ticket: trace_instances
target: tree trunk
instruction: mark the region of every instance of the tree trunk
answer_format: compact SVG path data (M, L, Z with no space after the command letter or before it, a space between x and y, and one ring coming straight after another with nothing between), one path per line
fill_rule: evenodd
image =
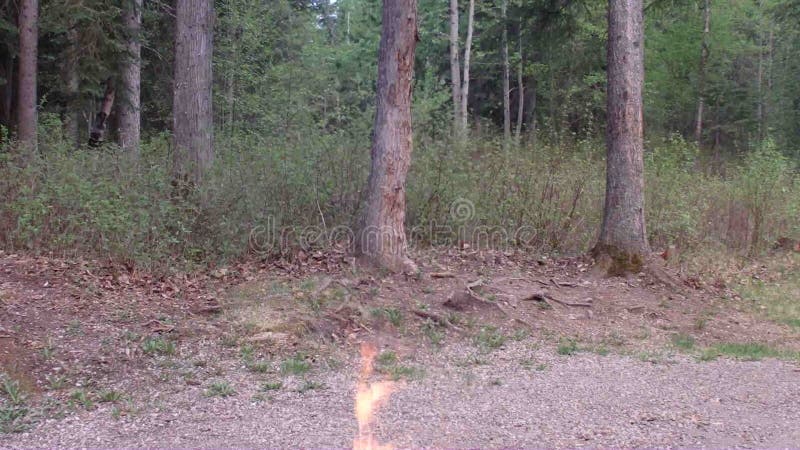
M473 37L475 0L469 0L468 20L467 33L465 44L463 72L461 94L461 129L465 131L467 130L468 118L468 105L470 74L470 62L472 41Z
M94 147L100 146L105 139L108 122L108 118L111 113L115 98L115 89L112 78L108 78L106 81L106 88L100 110L96 115L92 124L88 145Z
M450 0L450 61L453 108L453 132L455 136L461 134L460 118L461 104L461 68L459 58L459 19L458 0Z
M382 31L379 54L375 120L371 156L371 169L367 187L366 200L356 241L356 253L372 263L396 272L416 272L416 267L407 255L407 244L404 230L406 187L406 177L412 153L412 121L411 109L414 56L417 39L417 0L384 0L382 20Z
M205 171L213 164L212 67L213 32L213 3L209 0L178 0L176 10L176 37L174 69L173 122L174 144L173 173L175 182L180 185L199 185Z
M701 53L698 76L698 100L697 113L695 127L695 140L698 146L701 146L703 123L706 69L707 61L709 54L709 50L708 37L710 29L711 0L704 0L704 6L703 15L704 24L701 47Z
M502 0L501 8L502 14L502 46L503 68L503 102L504 124L503 128L504 132L504 138L506 143L510 140L511 132L510 90L510 69L508 43L507 16L507 4L508 0Z
M522 25L520 21L519 32L519 62L517 72L517 97L518 101L517 110L517 117L515 133L515 139L518 145L521 141L522 124L524 119L524 110L525 96L523 79L524 58L523 60Z
M14 113L13 109L14 105L14 82L17 77L15 73L15 59L11 50L9 48L2 61L2 76L5 81L0 97L0 107L2 110L0 113L0 124L6 126L9 131L14 130L16 124L14 120Z
M126 31L126 54L123 62L121 74L122 88L122 98L119 109L119 135L120 145L124 151L130 152L133 156L138 156L140 145L140 126L141 122L140 111L141 65L141 44L140 40L142 0L126 0L122 15L123 24Z
M607 170L604 215L599 240L593 251L594 255L610 275L617 275L640 271L649 253L644 216L643 127L643 109L642 96L644 72L643 9L642 0L609 0L608 25L607 76L607 111L608 119L607 142Z
M19 19L19 53L18 122L17 133L22 153L27 155L36 151L37 147L37 74L38 40L38 0L22 0L20 4Z
M67 38L68 44L64 56L64 64L62 70L62 75L66 90L66 101L64 113L64 121L63 126L64 132L73 147L77 148L80 144L80 127L80 111L78 103L79 97L79 86L78 63L79 65L78 32L72 24L67 31Z

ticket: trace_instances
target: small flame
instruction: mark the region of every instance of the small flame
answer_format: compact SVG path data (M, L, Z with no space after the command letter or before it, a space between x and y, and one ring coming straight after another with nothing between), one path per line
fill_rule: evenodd
M374 345L367 343L361 343L361 369L359 375L356 395L355 412L358 424L358 433L353 443L353 450L390 450L394 448L391 444L382 445L374 439L372 427L374 423L374 411L385 403L394 388L394 383L387 381L369 383L369 378L373 372L373 362L377 352Z

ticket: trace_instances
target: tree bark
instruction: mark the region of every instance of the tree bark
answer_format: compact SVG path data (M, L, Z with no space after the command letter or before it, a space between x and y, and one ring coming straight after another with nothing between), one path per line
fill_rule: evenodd
M7 49L2 62L2 75L5 81L0 96L0 108L3 108L0 112L0 123L5 126L10 131L14 130L16 124L14 120L14 94L15 96L14 82L17 77L15 73L15 58L11 50Z
M502 0L501 8L502 22L502 46L503 68L503 90L504 136L506 143L510 140L511 134L511 121L510 98L510 68L508 42L507 11L507 6L508 0Z
M78 63L79 65L78 33L73 24L69 28L67 32L67 39L68 43L64 56L64 64L62 70L62 75L66 90L66 101L64 113L64 121L63 126L64 132L73 147L77 148L80 144L79 138L80 134L80 111L78 106L79 94L79 86Z
M609 0L607 66L607 113L608 117L606 194L603 220L599 239L592 253L610 275L617 275L640 271L649 253L644 216L643 127L643 111L642 96L644 72L643 0Z
M139 155L140 141L140 126L141 122L140 109L141 67L141 20L142 0L127 0L122 13L122 18L126 33L126 54L122 65L121 76L122 100L118 109L119 115L119 139L121 148L135 156Z
M416 267L407 255L407 243L404 229L406 190L406 177L412 153L412 121L411 109L414 56L417 39L417 0L383 0L382 30L379 53L375 119L371 156L371 168L367 187L366 200L356 241L356 253L371 263L396 272L416 272Z
M96 115L92 124L88 144L92 147L98 147L105 139L107 127L107 122L114 104L116 90L115 89L112 78L109 77L106 81L106 86L100 110Z
M178 0L176 10L176 38L174 70L173 121L174 145L173 174L175 182L179 184L199 185L205 172L213 163L212 68L213 34L213 3L209 0Z
M695 140L698 146L701 146L703 125L703 120L705 96L705 90L706 68L709 51L708 37L710 28L711 0L704 0L703 20L704 24L701 47L701 54L698 75L698 102L695 129Z
M524 119L524 110L525 96L523 80L523 70L524 66L522 32L523 33L521 21L520 20L519 31L519 46L518 50L519 54L519 62L517 70L517 97L518 101L517 110L517 117L515 133L515 139L518 145L521 141L522 124Z
M466 131L468 123L468 102L469 94L470 72L470 62L474 25L474 18L475 0L470 0L469 3L468 17L467 34L465 43L464 58L463 72L461 94L461 123L460 125L462 130Z
M459 57L459 19L458 0L450 0L450 33L449 37L450 43L450 57L451 83L453 107L453 133L458 136L461 132L460 120L461 102L461 69Z
M38 46L38 0L21 0L18 25L19 31L18 121L17 134L23 154L29 154L37 151L37 68Z

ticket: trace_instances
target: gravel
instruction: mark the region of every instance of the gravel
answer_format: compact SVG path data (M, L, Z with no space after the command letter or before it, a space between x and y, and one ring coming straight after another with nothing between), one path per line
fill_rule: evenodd
M800 446L800 370L795 363L780 360L746 361L720 360L700 363L687 356L668 356L653 363L631 356L582 353L571 356L558 356L553 348L540 348L531 340L510 343L486 355L463 343L420 354L409 363L424 370L424 376L402 383L378 414L378 440L400 447L629 447L787 448ZM163 392L141 401L140 410L114 420L108 403L61 419L48 419L26 433L0 436L0 447L350 447L356 427L352 401L358 361L354 358L336 370L320 370L307 377L323 384L325 388L296 392L302 378L287 378L283 389L258 394L258 378L250 375L233 378L237 396L205 398L203 386L186 386L176 392Z

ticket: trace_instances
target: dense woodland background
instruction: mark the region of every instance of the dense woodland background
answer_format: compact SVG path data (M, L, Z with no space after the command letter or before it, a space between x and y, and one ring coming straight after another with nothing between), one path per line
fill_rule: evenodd
M187 59L176 57L176 3L158 1L42 0L38 10L38 138L35 151L18 158L27 111L19 109L20 11L30 0L4 1L0 26L0 121L3 125L0 158L0 245L12 250L94 255L152 267L211 263L255 255L261 257L294 252L300 246L325 247L335 226L351 225L358 215L368 174L382 8L379 0L301 1L267 0L215 1L204 15L213 30L213 162L204 176L176 190L173 133L177 68ZM585 252L597 237L603 204L606 112L606 2L558 0L419 1L419 40L416 50L413 113L415 144L408 184L407 229L414 245L442 244L443 237L427 232L430 224L532 229L525 239L495 244L558 254ZM653 0L645 3L645 120L646 210L650 243L656 250L675 245L685 254L717 251L756 256L782 239L800 238L800 26L800 4L795 0ZM117 92L99 145L88 145L99 112L103 112L108 85ZM294 228L280 246L267 245L264 229ZM141 106L123 89L140 65ZM475 204L468 219L451 214L451 205L460 198ZM452 57L452 4L458 9L457 62ZM141 112L141 128L129 118L134 109Z

